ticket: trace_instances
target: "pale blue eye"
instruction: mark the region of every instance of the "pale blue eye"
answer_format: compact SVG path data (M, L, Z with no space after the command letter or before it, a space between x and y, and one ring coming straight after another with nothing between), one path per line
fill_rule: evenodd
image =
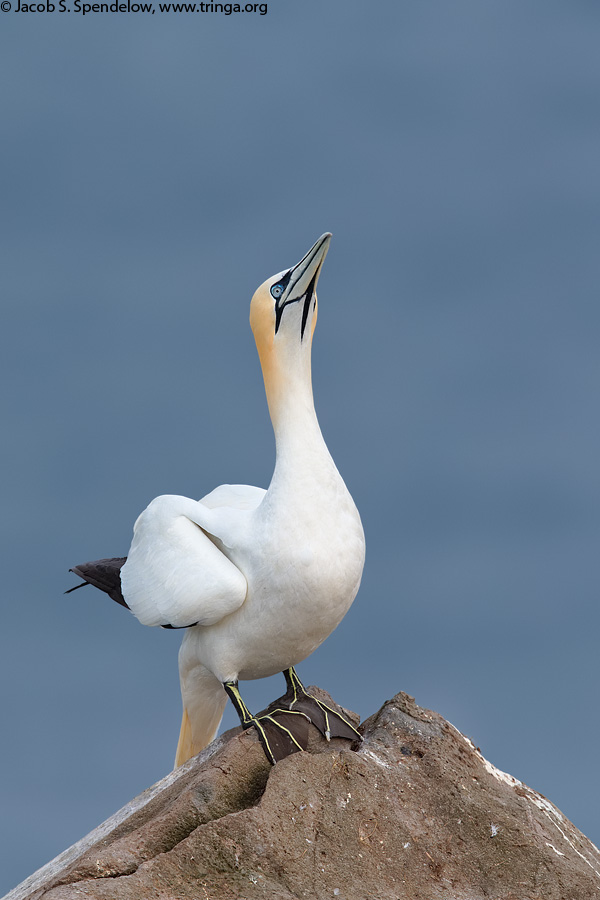
M272 286L270 290L271 295L276 299L280 298L283 292L283 287L281 284L277 284Z

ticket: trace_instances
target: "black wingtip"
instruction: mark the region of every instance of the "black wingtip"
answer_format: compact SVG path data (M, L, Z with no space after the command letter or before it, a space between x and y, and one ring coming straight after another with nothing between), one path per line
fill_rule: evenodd
M124 607L129 608L122 594L120 576L121 569L126 561L126 557L107 558L77 565L69 570L84 580L84 584L90 584L105 592L116 602ZM69 590L74 590L84 585L80 584Z

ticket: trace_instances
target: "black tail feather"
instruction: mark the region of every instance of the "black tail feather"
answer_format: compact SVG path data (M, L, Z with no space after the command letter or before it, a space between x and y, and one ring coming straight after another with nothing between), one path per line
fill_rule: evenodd
M69 589L63 592L66 594L70 593L82 587L87 586L88 586L89 582L84 581L80 583ZM73 570L68 570L71 571Z

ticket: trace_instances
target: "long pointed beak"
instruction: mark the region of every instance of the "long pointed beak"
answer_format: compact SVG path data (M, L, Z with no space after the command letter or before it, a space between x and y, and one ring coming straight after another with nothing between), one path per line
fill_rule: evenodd
M324 233L315 243L309 251L291 271L291 275L286 292L287 298L301 298L311 287L312 293L316 289L321 267L327 254L332 233Z

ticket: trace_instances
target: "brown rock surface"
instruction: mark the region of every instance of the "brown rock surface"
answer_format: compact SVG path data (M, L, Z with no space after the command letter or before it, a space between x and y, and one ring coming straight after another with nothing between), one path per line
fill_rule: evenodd
M250 900L254 898L336 898L346 900L600 900L600 852L545 798L484 760L472 744L441 716L418 707L408 695L399 693L363 724L364 741L356 752L346 741L325 742L315 731L308 752L296 754L270 768L253 732L230 732L130 804L125 809L7 895L6 900L80 900L87 897L108 900Z

